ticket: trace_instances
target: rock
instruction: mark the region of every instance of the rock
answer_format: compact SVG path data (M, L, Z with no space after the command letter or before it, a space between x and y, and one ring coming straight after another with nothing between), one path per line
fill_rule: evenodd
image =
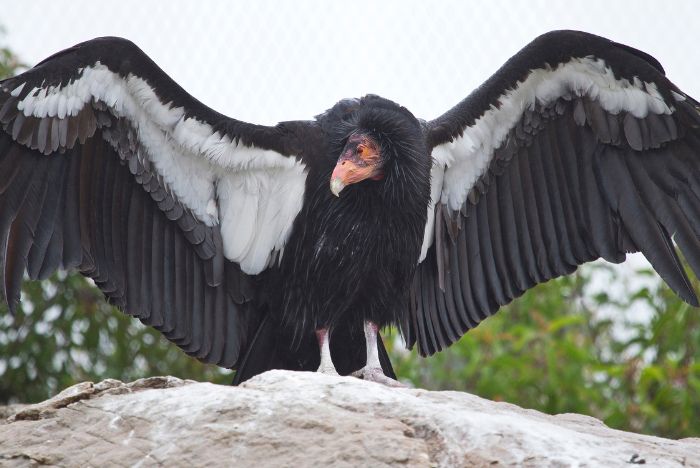
M417 389L395 389L349 377L335 377L313 373L273 371L255 377L238 388L186 381L170 377L144 379L128 384L113 380L79 384L40 404L23 406L0 427L0 466L58 465L63 466L314 466L557 466L612 466L629 467L639 463L655 467L700 466L700 439L671 440L613 430L594 418L569 414L552 416L458 392L434 392Z

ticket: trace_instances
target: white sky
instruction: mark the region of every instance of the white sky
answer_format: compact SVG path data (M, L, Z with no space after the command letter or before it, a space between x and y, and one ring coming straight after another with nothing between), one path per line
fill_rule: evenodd
M689 94L700 98L700 19L700 3L693 0L623 2L610 0L560 1L533 0L518 2L416 1L354 2L308 1L253 1L239 2L187 1L149 2L142 0L97 1L91 0L27 0L5 3L0 11L0 22L6 29L5 43L30 65L61 49L97 36L116 35L132 39L184 88L206 104L227 115L250 122L272 124L282 120L310 118L328 108L340 99L374 92L396 101L412 110L417 117L433 118L457 103L495 71L504 61L536 36L552 29L578 29L602 35L653 54L664 66L670 79ZM633 265L644 265L637 256Z
M341 99L375 92L403 104L421 118L433 118L454 105L492 74L505 60L539 34L554 29L578 29L599 34L649 52L661 61L671 79L691 95L700 96L700 53L699 3L693 0L668 2L639 0L634 3L608 0L507 2L427 1L342 2L320 1L248 1L244 2L182 1L153 2L139 1L34 0L5 3L0 11L0 21L7 29L6 42L30 65L58 50L97 36L118 35L133 40L187 90L208 105L228 115L257 124L312 117Z

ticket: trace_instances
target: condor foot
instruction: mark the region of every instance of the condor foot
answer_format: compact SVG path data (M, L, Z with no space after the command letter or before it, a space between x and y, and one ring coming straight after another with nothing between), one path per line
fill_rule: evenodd
M354 376L368 381L380 383L390 387L401 388L406 388L406 385L385 375L382 369L377 367L365 367L351 374Z

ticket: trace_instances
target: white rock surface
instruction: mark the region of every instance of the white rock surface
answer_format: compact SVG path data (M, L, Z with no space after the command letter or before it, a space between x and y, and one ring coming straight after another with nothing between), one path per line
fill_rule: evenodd
M275 467L328 466L503 466L562 467L635 466L635 462L650 467L700 466L700 439L671 440L611 430L594 418L570 414L552 416L458 392L433 392L417 389L394 389L348 377L334 377L312 373L272 371L256 377L238 388L186 381L168 377L145 379L128 384L113 380L79 384L42 403L23 407L0 425L0 466L237 466Z

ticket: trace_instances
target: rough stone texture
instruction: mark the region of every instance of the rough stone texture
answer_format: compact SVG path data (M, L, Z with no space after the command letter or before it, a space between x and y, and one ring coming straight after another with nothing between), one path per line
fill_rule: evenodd
M180 380L170 377L144 379L128 384L113 380L79 384L40 404L24 406L0 425L0 466L8 466L236 466L498 466L633 466L637 463L655 467L700 466L700 439L671 440L611 430L594 418L570 414L551 416L459 392L433 392L417 389L394 389L348 377L333 377L321 374L274 371L258 376L238 388Z

